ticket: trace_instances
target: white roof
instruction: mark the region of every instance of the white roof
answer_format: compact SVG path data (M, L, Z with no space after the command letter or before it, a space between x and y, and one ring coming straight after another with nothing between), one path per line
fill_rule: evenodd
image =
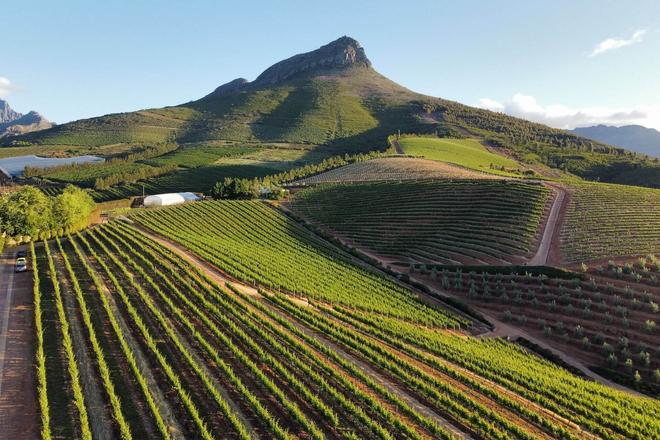
M196 201L200 199L197 195L191 192L183 192L179 193L168 193L164 194L152 195L145 197L144 202L144 206L163 206L184 203L188 201Z

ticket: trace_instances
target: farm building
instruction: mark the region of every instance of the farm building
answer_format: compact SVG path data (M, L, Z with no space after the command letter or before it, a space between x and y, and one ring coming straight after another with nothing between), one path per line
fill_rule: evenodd
M180 204L191 201L197 201L201 198L195 194L191 192L182 192L180 193L168 193L164 194L152 195L145 197L143 203L145 207L153 207L166 206Z

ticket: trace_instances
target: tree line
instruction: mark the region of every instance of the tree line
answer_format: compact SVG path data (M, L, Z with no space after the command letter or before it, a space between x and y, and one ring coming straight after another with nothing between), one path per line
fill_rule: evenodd
M282 187L284 184L353 163L392 155L390 153L377 151L372 152L330 157L317 164L309 164L280 173L260 178L249 179L245 178L233 178L229 177L215 183L211 191L212 197L216 199L250 199L262 196L275 199L283 197L286 192Z
M61 236L66 233L84 228L89 224L90 217L95 207L94 201L87 192L73 185L68 185L61 194L55 197L49 197L36 187L30 186L25 186L16 191L5 194L0 197L0 233L3 237L0 244L0 250L5 243L29 241L34 238L47 239L53 236Z

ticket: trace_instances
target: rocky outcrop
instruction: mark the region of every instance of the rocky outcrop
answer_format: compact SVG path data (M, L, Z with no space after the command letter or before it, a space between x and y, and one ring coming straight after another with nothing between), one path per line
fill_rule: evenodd
M301 74L322 73L356 67L369 69L372 65L359 42L352 38L344 36L313 51L296 55L275 64L264 71L252 83L243 78L239 78L220 86L203 99L210 99L228 95L243 90L248 90L280 83Z
M0 114L4 114L6 116L12 114L14 118L1 122L0 123L0 137L7 136L17 135L40 130L51 128L54 124L49 121L37 112L31 111L24 115L17 112L13 111L5 101L0 101ZM4 109L9 111L3 111L3 103L5 104Z
M358 67L371 68L371 64L359 42L348 36L344 36L313 51L296 55L273 65L258 76L252 85L265 85L278 83L299 74L314 71L341 69L352 67Z
M8 123L18 119L23 116L22 114L17 112L12 109L6 101L0 99L0 124L4 123Z

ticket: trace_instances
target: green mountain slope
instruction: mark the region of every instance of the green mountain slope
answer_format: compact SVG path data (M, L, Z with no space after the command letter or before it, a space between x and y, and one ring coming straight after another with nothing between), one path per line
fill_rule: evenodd
M459 137L474 137L494 147L502 148L524 162L538 162L568 171L586 178L615 182L660 186L660 168L657 163L622 149L606 145L563 131L500 114L413 92L389 80L375 71L358 42L348 37L343 37L314 51L295 56L274 65L252 82L238 79L219 87L212 93L198 100L177 106L104 116L63 124L50 129L14 138L12 142L73 147L93 147L122 144L192 143L219 140L258 143L268 142L304 144L311 146L324 145L328 155L385 148L387 136L397 132Z

